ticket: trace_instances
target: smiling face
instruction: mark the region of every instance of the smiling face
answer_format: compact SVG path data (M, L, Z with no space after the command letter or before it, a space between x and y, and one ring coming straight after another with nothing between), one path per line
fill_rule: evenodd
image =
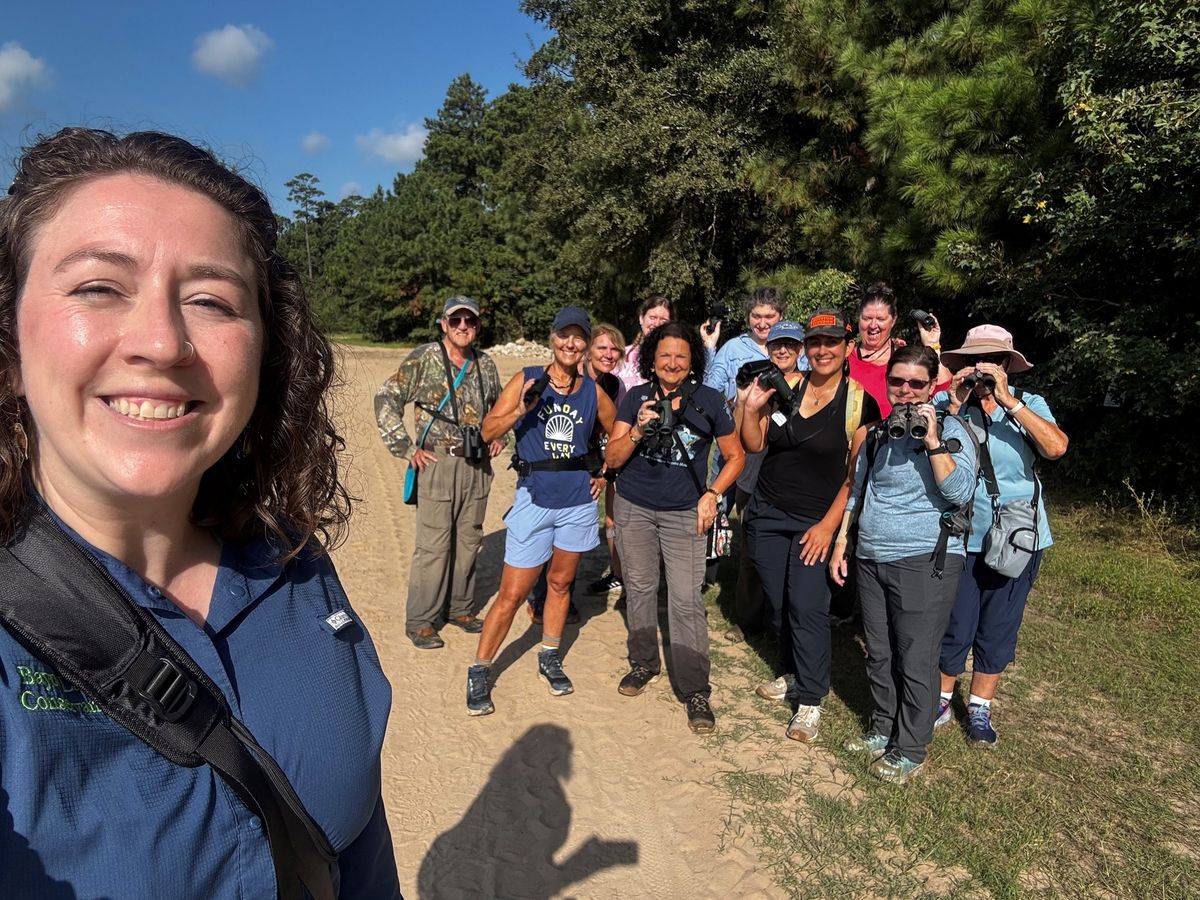
M453 311L438 321L445 338L457 349L464 352L471 346L478 334L479 326L479 319L474 313L464 307Z
M847 356L848 346L846 340L828 335L815 335L806 338L804 343L805 353L807 357L812 371L823 376L827 376L835 374L841 370Z
M927 403L931 397L933 385L933 376L924 365L910 363L900 363L892 366L887 375L887 390L888 400L893 406L905 403Z
M784 373L789 373L795 369L799 358L800 343L789 338L780 338L769 342L766 345L770 360Z
M748 317L749 332L753 340L760 345L765 345L771 327L781 320L781 313L771 305L760 305L752 308Z
M551 348L556 362L567 372L573 372L577 371L579 364L585 357L589 342L588 337L581 327L571 324L562 330L551 333Z
M615 344L611 335L606 332L600 332L592 343L590 355L590 366L594 374L612 372L623 356L623 349Z
M691 369L691 350L688 341L673 337L664 337L659 342L656 348L654 359L654 371L663 389L668 392L674 390L684 381Z
M897 318L892 314L887 303L883 302L875 302L867 304L862 310L858 324L860 339L863 348L867 350L875 350L881 347L890 339Z
M643 336L647 334L659 326L668 322L671 320L671 314L668 308L660 305L651 308L645 313L641 315L639 321Z
M240 242L238 222L204 194L146 176L121 173L86 182L67 195L57 212L32 238L29 271L18 300L17 323L20 359L17 393L27 400L36 435L35 479L41 492L85 504L127 504L130 499L158 500L176 497L190 509L202 475L229 449L250 420L257 399L264 340L255 266Z

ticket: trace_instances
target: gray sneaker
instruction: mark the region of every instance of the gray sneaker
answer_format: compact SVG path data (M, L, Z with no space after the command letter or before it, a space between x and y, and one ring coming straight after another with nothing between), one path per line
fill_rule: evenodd
M545 681L549 688L551 695L560 696L573 693L573 685L563 671L560 653L558 649L542 649L538 655L538 673L540 678Z
M902 785L925 771L925 762L917 763L907 758L896 749L893 749L874 761L869 768L871 774L882 781Z
M473 665L468 668L467 683L467 713L471 716L481 716L490 714L494 712L494 706L491 699L490 672L486 666L478 665Z
M762 683L755 688L755 693L765 699L779 701L792 701L798 697L798 688L794 676L790 674L785 674L771 681Z
M883 756L887 750L889 739L887 735L871 732L845 742L844 749L850 752L868 753L873 760Z
M821 707L817 705L806 705L800 704L785 730L786 736L790 739L805 743L813 743L819 735L819 727L821 716Z

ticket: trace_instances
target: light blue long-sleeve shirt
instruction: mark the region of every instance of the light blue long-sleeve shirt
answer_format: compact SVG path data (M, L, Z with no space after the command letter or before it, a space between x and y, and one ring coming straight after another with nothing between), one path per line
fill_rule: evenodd
M1033 465L1039 457L1024 437L1025 431L1016 419L999 407L990 416L988 437L989 451L1000 492L1000 503L1015 500L1032 500L1034 489ZM991 501L981 480L974 499L974 525L968 543L968 550L973 553L982 552L984 539L992 518ZM1045 549L1053 543L1046 507L1045 495L1041 492L1037 517L1039 549ZM1039 395L1023 390L1020 397L1035 414L1052 423L1056 421L1045 399ZM961 407L958 414L982 429L982 409L974 405ZM944 409L949 406L949 394L943 391L933 397L934 405Z
M937 482L922 442L908 437L896 440L882 435L864 498L862 481L866 475L866 441L860 449L855 464L855 481L847 509L854 510L863 496L863 505L859 518L858 557L878 562L889 562L934 552L938 541L942 511L971 504L976 485L976 454L974 444L957 419L947 418L942 429L945 441L957 440L961 446L952 455L956 466L942 482ZM963 536L949 539L946 552L962 556L966 554Z

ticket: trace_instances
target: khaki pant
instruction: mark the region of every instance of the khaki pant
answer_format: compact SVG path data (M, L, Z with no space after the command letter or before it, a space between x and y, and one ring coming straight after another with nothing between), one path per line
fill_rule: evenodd
M475 464L441 450L436 461L419 475L414 556L410 570L405 631L411 633L423 627L440 627L448 617L459 617L473 612L477 555L482 541L484 516L493 475L490 458Z

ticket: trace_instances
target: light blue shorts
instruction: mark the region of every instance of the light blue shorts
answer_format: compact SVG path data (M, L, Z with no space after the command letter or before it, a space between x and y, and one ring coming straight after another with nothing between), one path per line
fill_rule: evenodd
M570 552L586 552L600 545L596 502L558 509L536 507L527 488L518 488L513 505L504 517L507 532L504 563L517 568L535 568L543 565L550 559L555 548Z

